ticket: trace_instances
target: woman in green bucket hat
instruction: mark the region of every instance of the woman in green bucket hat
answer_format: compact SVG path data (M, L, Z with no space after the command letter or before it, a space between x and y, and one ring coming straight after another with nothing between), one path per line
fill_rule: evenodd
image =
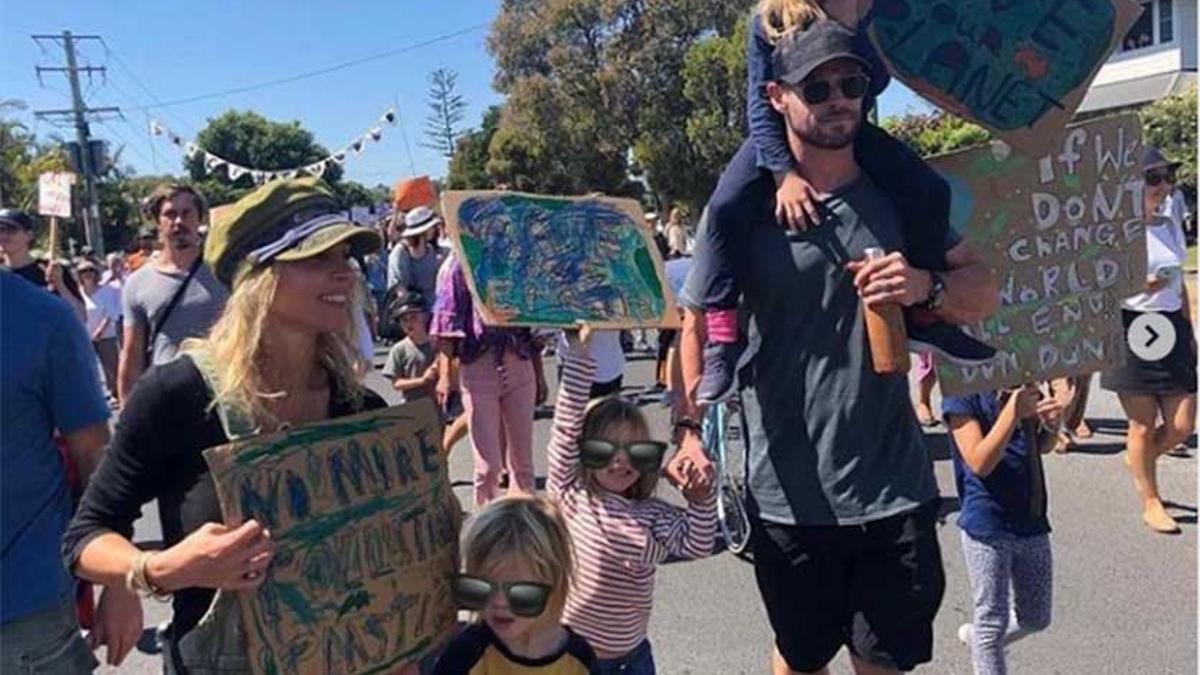
M244 197L213 222L205 247L205 261L232 292L226 308L207 338L186 343L181 357L145 372L123 409L114 438L64 538L64 560L77 576L105 586L98 611L121 617L130 634L117 649L129 649L140 631L141 611L137 594L172 598L173 617L163 637L166 673L224 673L250 670L235 592L258 588L276 550L268 530L252 520L237 528L224 526L217 496L201 451L243 437L384 407L384 401L358 384L366 365L356 348L354 316L363 309L350 256L370 254L382 246L378 234L348 221L328 188L313 178L269 183ZM161 551L142 552L129 541L143 504L158 500L164 540Z

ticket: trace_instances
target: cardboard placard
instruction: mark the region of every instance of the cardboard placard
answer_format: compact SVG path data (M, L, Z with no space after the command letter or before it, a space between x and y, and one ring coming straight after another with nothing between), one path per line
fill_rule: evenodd
M452 493L440 447L440 429L432 401L423 400L397 407L294 428L284 432L252 438L205 451L226 523L235 526L253 518L268 528L278 548L264 582L256 592L238 595L250 660L256 675L390 672L423 657L453 631L456 615L449 584L457 568L459 505Z
M932 158L931 163L948 181L952 191L951 224L991 265L1000 289L1001 311L986 321L967 327L968 332L1001 351L988 366L961 366L938 359L938 375L945 394L957 395L1060 377L1084 374L1121 365L1124 355L1120 301L1145 289L1146 262L1140 120L1132 113L1070 126L1060 145L1035 160L1002 147L981 147Z
M38 214L46 216L65 218L70 218L72 213L71 189L75 181L75 174L67 172L48 172L40 175L38 183Z
M1039 156L1072 119L1098 69L1118 45L1143 9L1135 0L875 0L870 15L870 37L889 71L908 86L944 110L986 127L1024 154Z
M422 206L433 207L437 200L435 187L428 176L420 176L397 182L393 189L393 207L400 211L407 211Z
M673 295L665 275L663 262L636 200L601 197L555 197L498 191L446 192L443 201L447 229L463 267L474 300L486 324L505 326L572 327L581 322L605 329L679 325Z

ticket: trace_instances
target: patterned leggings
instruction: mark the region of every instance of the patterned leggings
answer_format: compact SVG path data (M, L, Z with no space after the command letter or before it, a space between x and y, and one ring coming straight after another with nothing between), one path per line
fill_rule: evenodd
M1004 652L1005 646L1028 635L1045 629L1050 625L1052 597L1052 558L1049 536L1016 537L1011 534L985 539L974 539L964 531L962 535L962 546L974 598L972 645L973 662L976 675L1004 675L1007 671Z

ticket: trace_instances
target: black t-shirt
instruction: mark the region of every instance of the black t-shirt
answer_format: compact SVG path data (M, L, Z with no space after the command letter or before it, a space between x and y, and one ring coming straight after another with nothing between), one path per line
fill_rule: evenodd
M202 451L229 442L214 409L210 411L211 395L202 375L190 359L185 357L149 369L139 380L118 421L114 437L86 489L77 512L64 535L63 552L68 569L73 570L84 547L98 535L111 531L131 539L134 521L141 516L141 506L157 498L165 548L173 545L206 522L223 522L217 496ZM172 630L176 639L190 631L205 613L215 593L212 589L188 588L174 593ZM329 414L332 419L387 406L375 393L366 390L358 407L336 389L331 393Z
M44 271L40 264L33 262L29 264L18 268L11 269L13 273L42 288L46 288L47 280Z

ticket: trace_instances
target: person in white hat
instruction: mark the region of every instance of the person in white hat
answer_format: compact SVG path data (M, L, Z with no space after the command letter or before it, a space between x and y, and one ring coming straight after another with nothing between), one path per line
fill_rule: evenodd
M388 263L388 286L389 290L400 286L401 290L412 289L420 292L423 297L430 298L435 297L437 272L442 262L442 257L437 249L429 243L431 234L442 221L430 207L420 206L409 211L404 217L404 227L400 234L400 241L396 243L389 254Z

